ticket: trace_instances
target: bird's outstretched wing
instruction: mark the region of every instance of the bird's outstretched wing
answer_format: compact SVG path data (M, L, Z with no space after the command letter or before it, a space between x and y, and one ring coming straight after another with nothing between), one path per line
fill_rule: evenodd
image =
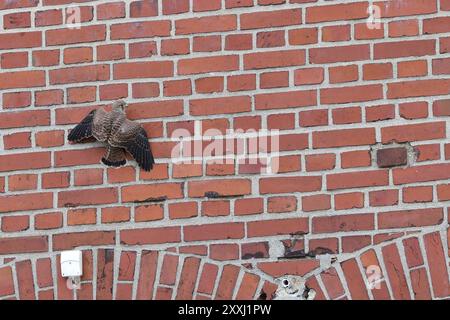
M95 115L96 110L92 110L74 129L72 129L68 137L68 140L72 142L78 142L85 139L89 138L93 136L92 129L93 131L93 123Z
M133 157L136 160L140 167L146 171L149 171L153 168L154 160L148 140L147 132L139 125L141 124L129 120L125 120L121 126L108 142L109 144L113 146L125 148Z

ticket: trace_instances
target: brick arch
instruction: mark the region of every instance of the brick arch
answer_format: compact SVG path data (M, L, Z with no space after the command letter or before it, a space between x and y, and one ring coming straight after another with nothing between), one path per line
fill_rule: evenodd
M269 261L242 265L216 261L197 255L178 253L176 248L165 251L147 250L130 250L119 248L98 248L83 250L84 270L80 290L67 289L66 280L60 276L59 255L51 254L23 260L9 261L0 268L0 299L77 299L81 300L100 299L265 299L277 298L277 279L287 276L298 276L305 280L306 290L314 289L317 300L340 299L444 299L450 297L450 289L448 268L450 252L446 252L450 238L450 229L438 231L417 233L404 236L351 254L347 257L334 262L329 266L322 267L318 258ZM379 288L369 289L366 284L370 275L370 267L381 270Z
M59 265L59 255L55 254L17 261L11 261L0 268L0 299L61 299L65 300L118 299L124 300L135 299L143 300L156 299L262 299L271 298L278 286L267 276L261 276L243 266L227 263L222 263L198 256L180 254L168 251L140 250L123 250L112 248L98 248L83 251L84 269L80 290L68 289L66 279L61 277Z
M447 246L450 241L450 228L439 231L416 233L361 250L356 253L324 270L318 270L306 279L306 285L317 292L316 299L364 299L379 300L392 299L396 300L415 299L450 299L449 271L448 273L450 251ZM380 286L376 289L369 289L365 284L370 276L371 270L378 269L381 271Z

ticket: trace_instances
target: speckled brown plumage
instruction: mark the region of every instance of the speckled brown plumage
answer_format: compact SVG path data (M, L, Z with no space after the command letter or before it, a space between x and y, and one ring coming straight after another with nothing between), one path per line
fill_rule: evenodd
M126 163L125 150L129 152L138 163L140 167L149 172L153 168L154 160L148 141L148 137L146 132L139 123L127 119L124 109L127 105L123 100L113 103L113 110L109 112L102 108L90 112L70 133L68 139L72 142L79 142L85 139L92 137L99 141L107 144L107 150L105 155L102 159L103 163L109 166L121 166Z

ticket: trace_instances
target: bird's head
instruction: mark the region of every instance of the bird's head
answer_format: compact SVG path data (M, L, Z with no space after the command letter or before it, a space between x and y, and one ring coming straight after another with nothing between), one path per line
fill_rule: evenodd
M116 101L112 104L113 110L117 110L125 112L128 105L124 100L120 100Z

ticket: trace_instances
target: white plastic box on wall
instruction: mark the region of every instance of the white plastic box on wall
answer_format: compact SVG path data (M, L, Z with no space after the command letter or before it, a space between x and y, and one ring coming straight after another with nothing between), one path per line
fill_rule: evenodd
M73 250L71 251L65 251L61 252L61 272L63 277L77 277L81 276L83 272L82 263L82 251L78 250Z

